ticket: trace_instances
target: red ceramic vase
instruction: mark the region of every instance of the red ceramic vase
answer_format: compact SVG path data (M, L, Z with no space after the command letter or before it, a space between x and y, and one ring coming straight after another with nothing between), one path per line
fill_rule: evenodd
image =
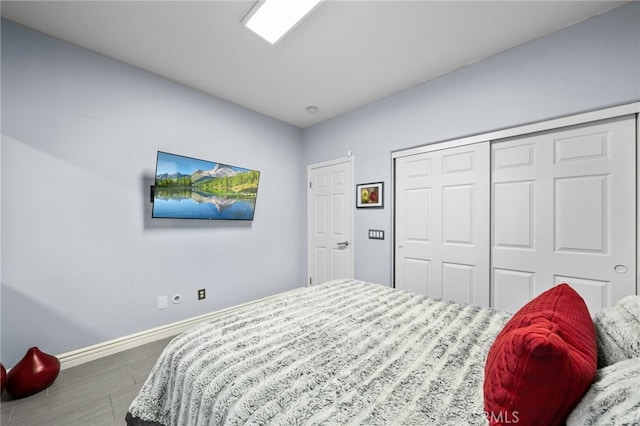
M6 380L6 375L7 375L5 367L0 363L0 396L4 391Z
M56 357L45 353L41 351L36 347L32 347L27 352L23 358L11 369L7 375L6 390L13 398L22 398L34 394L43 390L50 386L58 376L60 369L60 362Z

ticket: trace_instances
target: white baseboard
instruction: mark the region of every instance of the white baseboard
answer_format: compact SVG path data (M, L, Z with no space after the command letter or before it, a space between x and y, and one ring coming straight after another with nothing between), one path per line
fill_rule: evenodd
M202 315L147 330L94 345L63 353L56 356L61 362L61 370L79 365L152 342L177 335L185 331L198 324L229 313L246 306L264 301L289 292L284 292L278 294Z

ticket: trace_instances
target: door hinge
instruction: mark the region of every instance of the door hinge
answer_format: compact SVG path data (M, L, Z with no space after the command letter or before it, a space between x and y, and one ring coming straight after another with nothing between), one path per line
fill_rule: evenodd
M312 181L309 181L309 187L311 190L312 186Z
M312 279L310 276L309 281L309 285L313 284L312 283Z

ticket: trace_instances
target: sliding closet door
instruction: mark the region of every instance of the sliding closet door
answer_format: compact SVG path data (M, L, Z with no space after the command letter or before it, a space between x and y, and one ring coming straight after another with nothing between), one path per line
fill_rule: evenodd
M636 259L636 185L635 116L616 119L492 143L492 305L513 312L536 295L559 283L567 282L584 297L592 314L613 304L626 295L635 294Z
M489 142L401 157L395 159L395 284L396 288L428 295L433 297L488 306L489 302L489 186Z

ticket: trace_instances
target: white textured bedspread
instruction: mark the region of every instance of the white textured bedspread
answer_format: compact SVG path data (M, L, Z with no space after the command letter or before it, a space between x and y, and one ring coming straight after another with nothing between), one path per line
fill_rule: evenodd
M341 280L297 290L240 309L197 326L172 340L160 357L138 396L132 403L127 418L129 424L196 425L238 424L307 425L380 425L485 424L482 388L486 355L495 338L508 318L506 314L473 306L440 301L374 284L348 280Z

